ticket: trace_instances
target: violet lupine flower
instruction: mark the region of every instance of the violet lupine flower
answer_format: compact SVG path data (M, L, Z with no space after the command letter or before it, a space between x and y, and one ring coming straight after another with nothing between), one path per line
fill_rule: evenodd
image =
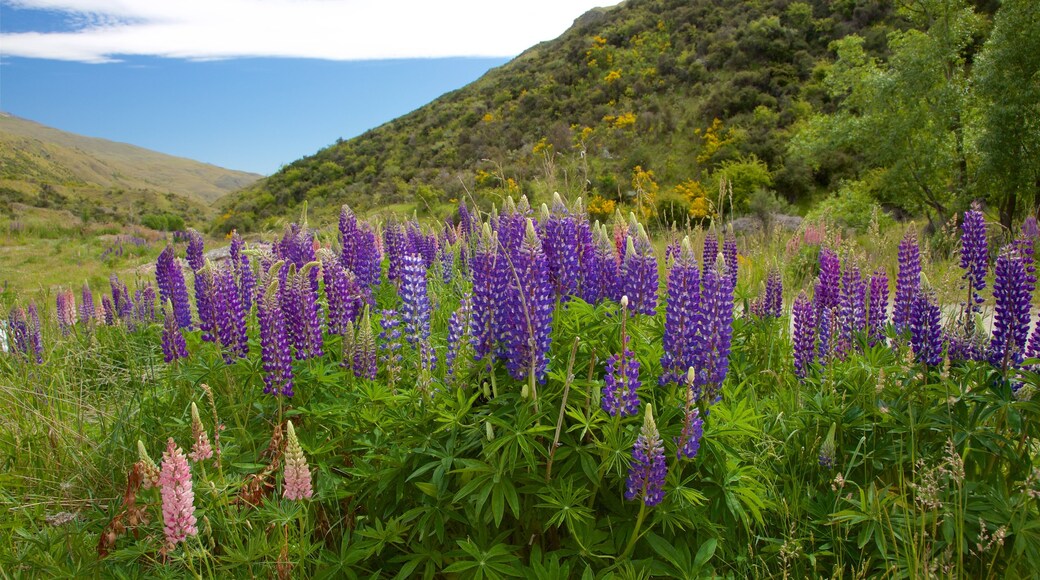
M466 372L469 360L468 356L459 357L460 351L471 349L472 336L471 332L473 311L471 295L465 292L460 301L460 306L452 314L449 321L447 342L448 342L447 352L445 356L446 377L450 383Z
M1026 217L1021 226L1020 232L1023 237L1035 240L1040 239L1040 226L1035 215L1031 215Z
M708 232L704 238L702 254L702 272L716 267L719 253L718 240L713 232Z
M966 271L963 277L969 288L971 298L968 307L970 313L979 311L979 305L984 300L978 293L986 287L985 277L988 269L988 247L984 217L977 204L973 204L971 210L965 212L962 227L960 267Z
M160 294L160 299L163 303L168 300L172 303L173 313L179 328L192 329L192 322L190 304L186 285L181 268L177 261L172 246L167 246L157 259L156 276Z
M162 348L164 355L164 362L170 363L181 358L186 358L188 354L185 340L177 324L175 316L172 313L172 305L167 301L162 308L164 326L162 336Z
M543 204L543 214L544 228L542 242L551 281L556 298L564 300L577 293L579 278L579 255L578 224L574 216L570 215L559 194L555 192L551 214Z
M248 340L245 309L240 299L241 294L236 284L232 268L226 268L219 271L216 276L216 292L215 296L219 302L217 310L217 329L220 342L224 350L223 357L226 364L231 364L235 357L244 358L248 355Z
M249 257L243 253L244 241L235 229L232 233L229 256L240 293L239 299L245 313L251 312L252 301L255 290L256 282Z
M695 371L691 366L687 381L687 402L683 420L683 428L679 437L675 439L677 450L677 459L693 459L699 451L700 442L703 436L703 429L704 421L700 414L699 408L694 404L692 387L695 379Z
M663 341L664 352L661 361L664 371L659 379L659 384L663 385L669 382L678 382L689 368L696 364L695 355L697 338L695 331L700 299L700 272L688 237L682 240L681 248L670 270L667 282L667 301L665 311L665 323Z
M456 271L455 266L455 260L458 242L451 243L446 239L439 245L438 258L442 282L446 285L450 284ZM449 226L446 230L452 230Z
M1013 247L1006 247L1001 253L996 262L994 287L993 292L995 303L994 327L989 348L989 361L1004 370L1012 366L1017 366L1021 363L1028 335L1031 295L1024 257Z
M915 230L911 229L906 234L900 243L898 257L899 269L897 277L893 318L894 327L897 334L904 335L909 329L911 313L917 294L920 290L921 265L920 258L920 252Z
M79 312L80 319L83 323L85 325L89 324L94 318L95 306L92 293L88 284L85 282L82 288L80 309Z
M75 297L71 290L63 289L56 294L56 309L58 324L63 335L67 336L76 322L77 315L76 310Z
M852 346L854 335L866 329L866 286L857 267L851 264L846 264L842 276L841 290L839 296L837 328L837 338L835 346L835 354L840 357L848 353Z
M620 265L613 242L606 230L605 226L599 226L598 221L596 225L589 233L593 238L591 251L586 251L586 258L582 265L581 298L590 304L597 304L602 301L608 299L620 300L620 274L619 269Z
M262 364L264 371L264 394L293 396L292 358L289 341L286 330L286 321L283 314L279 298L279 282L276 277L270 284L261 299L257 301L260 332ZM279 267L284 267L284 263L280 263Z
M652 414L652 405L647 404L644 420L640 433L633 447L632 460L626 484L625 499L631 501L641 501L648 507L652 507L660 503L664 496L664 486L667 470L664 454L664 446Z
M474 221L469 211L464 199L460 201L458 209L458 222L464 235L465 235L467 239L473 234L474 226Z
M114 273L110 277L110 287L112 296L113 310L114 315L121 319L127 319L132 312L133 308L133 304L126 286Z
M795 300L792 307L793 325L794 370L797 377L802 380L808 375L809 367L815 358L816 326L816 312L812 303L803 290Z
M199 316L199 324L202 340L208 342L216 342L216 320L217 316L214 292L215 288L212 267L208 265L194 273L194 287L197 311Z
M192 436L193 443L192 450L188 455L191 460L196 463L213 457L213 451L208 434L203 425L195 402L191 402Z
M471 265L473 280L473 312L471 321L474 353L474 360L478 361L486 358L489 369L496 347L496 343L501 335L502 315L501 311L506 290L509 285L507 260L502 254L497 235L488 224L483 224L477 239Z
M630 237L627 244L625 256L621 269L621 293L629 297L632 313L639 313L651 316L656 314L658 284L658 272L656 256L644 229L640 224L637 235Z
M404 257L408 252L408 243L406 234L403 227L397 222L391 221L386 224L386 228L384 232L384 243L389 259L388 279L392 281L399 280Z
M196 519L194 515L194 497L192 479L188 462L182 450L170 438L163 456L159 483L162 500L162 512L165 538L169 544L174 545L185 540L188 535L197 535Z
M376 343L373 333L369 311L366 305L363 315L357 322L357 329L354 336L353 352L351 358L351 365L355 377L373 380L377 377L377 360Z
M1040 358L1040 313L1038 313L1038 317L1031 334L1026 348L1025 355L1026 358Z
M101 304L102 308L102 314L101 318L103 319L105 325L114 327L116 319L115 314L115 309L109 297L107 296L102 296Z
M321 358L324 354L323 331L319 305L317 299L317 290L308 285L313 273L319 265L315 260L304 266L298 273L294 282L297 287L297 293L300 298L299 311L302 322L301 332L297 333L300 338L299 348L296 353L297 360L303 360L311 358Z
M527 196L521 196L519 204L515 204L511 196L506 199L501 215L493 219L493 226L498 235L499 242L504 250L505 255L512 256L516 254L525 239L528 216L531 212Z
M25 311L20 306L14 306L8 313L8 325L9 341L13 351L17 351L29 359L31 347L30 326Z
M840 259L834 251L825 247L821 247L819 255L819 284L814 296L815 307L819 310L838 307L840 302L841 282L841 264Z
M783 285L780 271L775 267L771 268L766 281L764 303L764 311L766 315L775 318L780 318L783 311Z
M310 471L303 451L295 432L293 424L290 419L287 423L287 434L283 480L283 498L296 501L312 497L313 492Z
M379 358L383 365L388 377L387 381L393 390L401 374L402 366L401 362L403 358L401 352L402 347L401 338L401 321L396 310L388 309L380 312L380 323L382 330L379 336Z
M616 353L609 357L606 366L606 374L604 378L603 396L601 402L603 410L613 417L618 415L625 416L633 416L638 412L639 402L637 391L641 384L639 376L640 363L635 357L634 353L627 347L627 339L621 354Z
M735 236L731 235L724 240L723 247L723 255L726 275L730 278L730 286L736 287L738 268L738 250Z
M696 361L697 375L694 387L694 400L702 397L711 403L715 400L728 373L729 359L732 338L733 312L733 295L732 278L725 273L714 270L708 270L702 273L701 282L702 286L697 316L694 321L696 336L694 361Z
M816 358L821 364L825 364L829 360L833 350L834 312L833 308L824 308L818 312L818 334Z
M188 244L186 250L186 258L191 269L196 272L200 270L205 266L204 247L204 241L201 234L193 228L189 228L187 231Z
M329 332L343 336L351 326L360 311L362 302L360 290L357 286L354 276L344 269L340 261L329 251L323 250L321 254L324 283L328 309L327 315Z
M402 306L402 317L405 327L405 336L409 344L417 348L421 344L429 341L431 307L427 287L427 268L424 264L423 259L418 253L409 253L403 257L401 273L401 284L399 290Z
M917 361L930 366L938 366L942 361L942 331L940 323L940 309L934 297L924 292L919 292L912 307L910 321L911 347Z
M520 380L532 373L539 382L544 381L548 359L548 352L551 340L550 336L554 307L546 260L532 220L527 221L527 235L512 260L513 271L508 274L509 285L502 310L502 319L505 340L507 368L514 379Z
M406 224L406 253L415 253L421 256L425 269L431 268L436 258L438 247L438 242L435 235L424 233L417 220L414 218Z
M37 364L43 364L43 355L42 329L36 305L34 301L30 301L27 311L29 336L29 343L31 348L31 352Z
M139 322L146 323L155 321L155 309L156 295L154 287L148 283L144 288L135 292L135 311Z
M588 219L581 207L579 198L577 206L576 221L576 228L578 263L578 290L577 295L590 304L595 304L598 299L598 293L601 286L597 277L599 265L597 260L595 236L593 229L593 225L589 223Z
M867 331L869 343L872 347L879 343L884 341L884 328L887 323L887 315L889 288L888 278L883 269L878 269L870 278L869 302L867 312Z

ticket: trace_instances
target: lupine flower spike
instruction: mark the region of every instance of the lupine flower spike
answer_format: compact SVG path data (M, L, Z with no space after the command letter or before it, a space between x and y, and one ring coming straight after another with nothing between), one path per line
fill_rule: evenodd
M194 515L194 497L192 479L187 459L171 437L163 457L159 483L161 490L164 531L167 542L174 545L185 540L188 535L197 535L196 519Z
M160 478L160 469L149 455L142 441L138 440L138 445L139 463L141 464L144 476L142 484L145 489L159 486Z
M192 431L193 445L189 458L196 463L213 457L213 451L208 434L203 425L195 402L191 402Z
M632 351L628 347L629 338L626 329L626 324L628 300L627 296L623 296L621 301L622 311L622 353L613 355L607 360L605 381L603 390L602 407L610 416L631 416L637 413L639 405L637 391L641 384L639 377L640 364Z
M283 496L290 500L300 500L311 497L313 493L310 471L305 456L297 438L292 422L287 421L287 440L286 444L283 485Z
M696 380L696 373L694 368L690 367L686 379L686 403L683 426L680 436L675 440L677 447L677 459L693 459L698 452L701 439L703 435L703 427L704 421L696 404L693 386Z
M818 460L821 467L828 470L833 468L836 450L835 440L836 424L832 423L827 436L823 444L821 445Z
M664 496L664 484L667 472L662 441L652 413L652 405L647 404L642 428L633 448L631 464L626 486L625 499L631 501L641 501L648 507L652 507L660 503Z

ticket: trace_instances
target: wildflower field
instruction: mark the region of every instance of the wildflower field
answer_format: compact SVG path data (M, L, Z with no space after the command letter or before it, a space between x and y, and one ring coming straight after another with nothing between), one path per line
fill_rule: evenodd
M975 208L927 239L913 227L872 225L870 235L853 239L820 221L795 231L741 235L710 225L648 229L632 216L591 223L581 203L556 198L537 209L524 198L484 213L463 206L444 224L364 220L344 206L338 225L291 224L280 234L246 242L235 234L225 258L209 260L197 231L176 238L158 255L153 275L111 279L110 289L78 285L5 305L0 374L0 577L600 578L615 577L1030 577L1040 568L1039 399L1034 399L1040 343L1034 312L1036 221L1030 218L1015 232L1000 231Z

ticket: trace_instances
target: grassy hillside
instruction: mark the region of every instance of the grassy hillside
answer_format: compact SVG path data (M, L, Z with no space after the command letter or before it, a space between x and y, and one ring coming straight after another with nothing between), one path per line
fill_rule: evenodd
M853 160L837 156L815 174L806 164L786 158L791 126L814 111L832 108L821 81L831 56L828 43L853 32L864 36L871 54L885 54L887 34L903 25L886 1L848 2L751 2L732 0L631 0L612 8L594 10L581 17L562 37L534 47L470 85L354 139L339 142L295 162L243 192L226 198L218 229L266 227L307 199L314 214L330 213L343 202L365 210L407 202L420 209L469 194L492 199L505 193L524 192L540 203L553 191L602 197L601 204L630 201L636 193L652 193L652 204L681 200L709 206L721 176L752 175L733 184L738 204L747 210L753 189L773 190L795 202L824 187Z
M144 214L172 212L192 222L210 218L209 203L221 196L251 184L261 176L244 172L234 171L125 144L68 133L7 114L0 114L0 212L13 217L19 204L37 208L67 210L83 221L112 221L136 223Z

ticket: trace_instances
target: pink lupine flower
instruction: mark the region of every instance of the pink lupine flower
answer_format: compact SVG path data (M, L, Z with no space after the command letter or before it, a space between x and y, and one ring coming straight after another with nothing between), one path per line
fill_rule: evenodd
M193 446L189 458L194 462L202 461L213 457L213 452L207 432L202 424L196 404L193 401L191 405Z
M307 462L294 430L292 423L288 421L288 433L285 453L284 486L283 496L291 500L299 500L311 497L313 493L310 472Z
M164 453L159 481L161 488L163 524L166 539L171 545L183 541L190 535L197 535L196 519L194 515L194 496L189 465L183 452L170 437L167 448Z

